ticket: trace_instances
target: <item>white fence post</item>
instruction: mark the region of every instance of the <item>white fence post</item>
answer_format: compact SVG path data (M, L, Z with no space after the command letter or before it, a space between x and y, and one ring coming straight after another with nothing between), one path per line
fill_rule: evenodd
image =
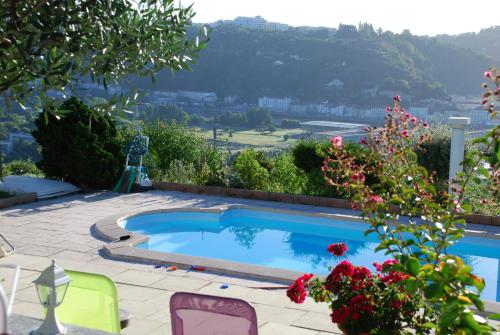
M451 189L452 183L457 173L461 172L463 168L461 164L464 159L465 141L465 130L466 126L470 124L470 118L466 117L450 117L448 120L448 124L452 129L451 142L450 155L449 178L449 193L451 193Z

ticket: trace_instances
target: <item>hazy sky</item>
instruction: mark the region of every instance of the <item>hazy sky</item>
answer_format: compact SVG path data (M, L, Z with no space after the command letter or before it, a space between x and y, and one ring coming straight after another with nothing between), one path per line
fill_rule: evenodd
M196 12L195 22L209 23L221 19L232 19L238 16L253 16L260 15L270 21L287 23L293 26L303 25L337 27L340 22L357 25L360 21L371 23L377 28L399 32L405 29L410 29L413 34L422 35L434 35L442 33L452 34L475 31L495 25L500 25L500 0L415 0L411 1L405 0L270 0L181 0L184 6L194 2L194 8Z

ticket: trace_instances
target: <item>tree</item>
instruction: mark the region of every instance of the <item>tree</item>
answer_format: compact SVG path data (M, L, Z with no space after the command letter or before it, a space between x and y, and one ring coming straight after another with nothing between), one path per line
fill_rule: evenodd
M97 114L91 110L78 99L73 97L63 103L61 109L72 111L63 118L57 119L53 114L46 114L50 122L45 122L45 118L42 113L35 122L37 129L33 132L33 136L41 147L42 160L37 164L41 170L45 172L47 177L61 179L85 188L97 189L110 188L117 180L122 170L125 158L122 149L122 141L112 118L106 114Z
M271 124L272 122L271 114L270 114L269 110L268 110L264 108L255 108L248 110L246 114L248 125L251 127L258 127L267 126Z
M188 29L195 14L191 6L184 8L176 6L174 0L140 0L136 1L120 0L7 0L0 3L0 92L8 97L21 103L32 94L39 93L46 112L54 112L54 100L45 94L50 89L62 91L67 87L88 75L93 82L102 83L106 89L109 83L117 84L129 74L141 76L149 75L153 78L156 73L165 67L174 71L188 69L200 50L204 48L208 39L205 29L197 36L188 39ZM123 99L122 103L127 104L127 99ZM117 103L115 98L110 104Z

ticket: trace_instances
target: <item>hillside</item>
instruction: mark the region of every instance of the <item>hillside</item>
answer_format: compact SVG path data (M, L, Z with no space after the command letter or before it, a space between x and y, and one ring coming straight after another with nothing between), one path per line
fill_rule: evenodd
M296 29L280 32L271 32L244 29L231 26L222 26L212 29L212 39L192 72L177 73L173 79L167 72L157 77L156 89L214 91L221 97L235 94L245 101L253 103L261 96L283 97L288 96L311 102L328 100L332 102L349 103L355 99L360 104L386 101L388 92L399 92L416 100L443 96L447 94L479 95L482 74L485 69L500 62L478 50L473 50L453 44L440 38L419 37L406 33L376 32L371 25L363 24L358 28L351 26L341 26L338 30L328 29ZM143 87L151 85L147 78L139 81Z
M437 36L438 41L449 43L458 46L471 49L488 56L498 59L500 58L500 25L482 30L478 33L466 33L453 36L447 35L441 35Z

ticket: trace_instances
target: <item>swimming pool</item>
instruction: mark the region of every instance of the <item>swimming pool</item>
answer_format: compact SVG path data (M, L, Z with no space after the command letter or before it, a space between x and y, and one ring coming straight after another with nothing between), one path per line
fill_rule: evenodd
M348 246L347 258L356 265L364 265L373 270L372 262L380 262L388 258L381 253L373 251L377 245L377 236L364 236L367 225L360 222L323 217L247 209L229 209L219 213L183 211L156 213L132 216L120 221L120 226L128 231L145 235L149 238L147 242L141 244L136 247L163 252L218 259L241 263L245 263L306 273L327 274L329 265L334 265L337 260L326 252L326 245L337 242L345 242ZM500 301L500 240L468 236L448 250L451 253L459 255L473 267L475 273L483 277L487 283L482 298L494 301Z

